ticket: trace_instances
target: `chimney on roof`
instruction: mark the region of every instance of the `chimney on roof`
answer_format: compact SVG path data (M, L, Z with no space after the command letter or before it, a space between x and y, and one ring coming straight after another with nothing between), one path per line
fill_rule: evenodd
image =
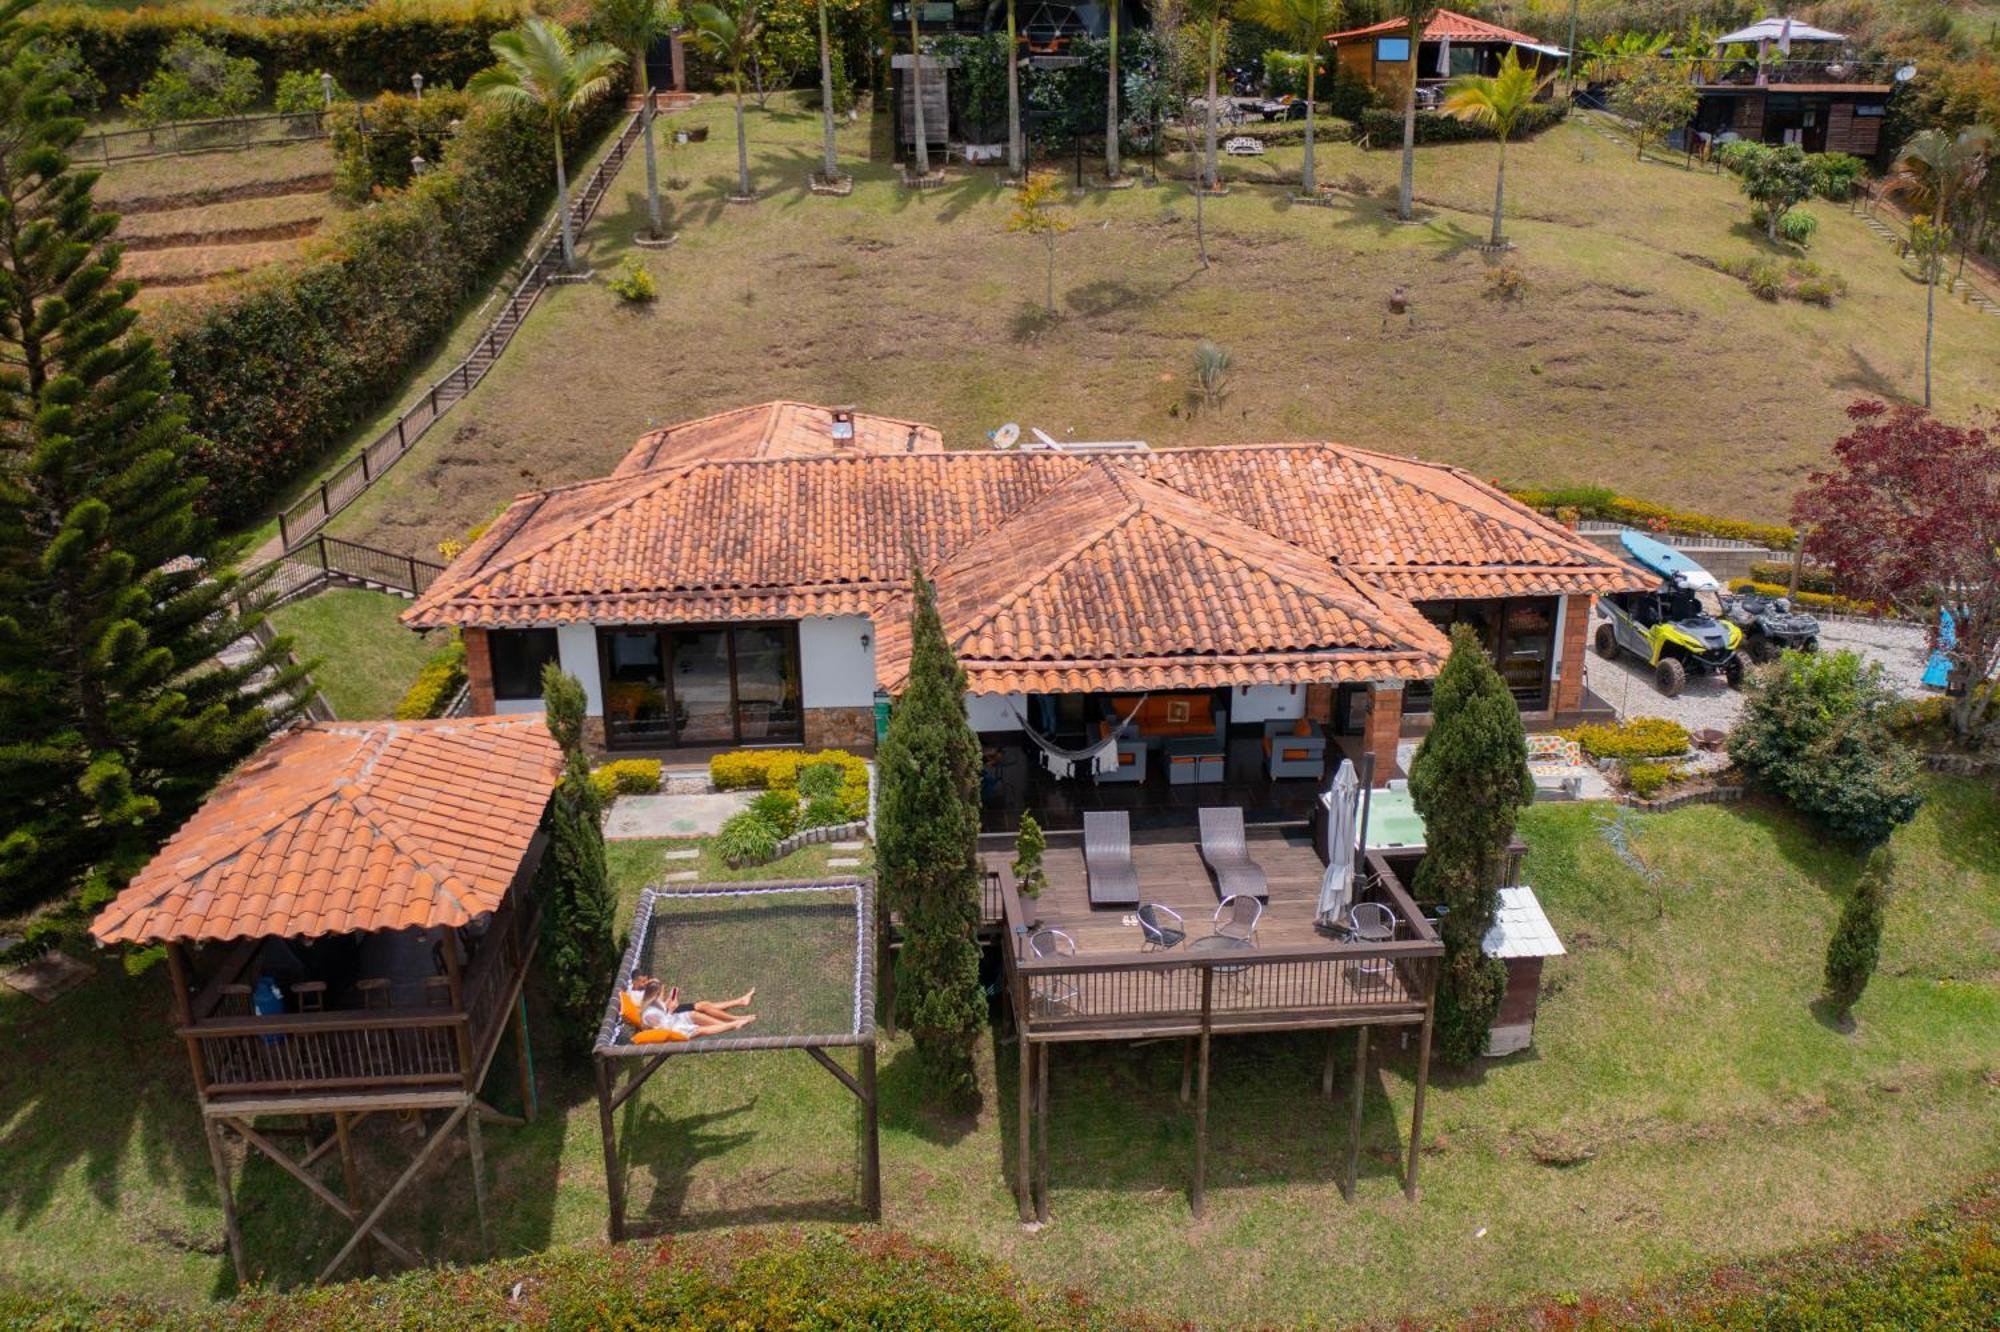
M917 447L919 432L917 426L911 426L906 437L906 452L914 453Z
M831 438L837 443L851 443L855 438L854 410L850 405L831 409Z

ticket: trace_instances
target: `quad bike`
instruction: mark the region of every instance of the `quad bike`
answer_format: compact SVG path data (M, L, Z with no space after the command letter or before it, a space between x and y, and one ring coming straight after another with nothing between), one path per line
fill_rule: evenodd
M1657 687L1668 698L1679 696L1691 675L1721 674L1732 688L1740 688L1744 676L1743 629L1710 613L1699 594L1717 591L1715 579L1683 554L1637 532L1622 533L1623 543L1636 562L1663 577L1657 590L1622 592L1603 597L1600 605L1607 619L1596 630L1595 646L1602 658L1615 659L1623 650L1652 666Z
M1742 630L1746 650L1752 661L1762 664L1774 660L1786 649L1813 653L1818 647L1819 623L1812 615L1795 611L1788 597L1768 597L1758 593L1743 592L1722 600L1724 618Z

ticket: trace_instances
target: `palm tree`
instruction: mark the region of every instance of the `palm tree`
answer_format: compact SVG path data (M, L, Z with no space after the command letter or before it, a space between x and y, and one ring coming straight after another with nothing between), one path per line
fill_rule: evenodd
M1017 30L1015 0L1006 0L1008 59L1009 173L1014 180L1024 180L1024 147L1021 126L1019 72L1019 40Z
M1409 75L1405 96L1401 170L1398 199L1398 219L1407 222L1413 218L1416 105L1416 90L1420 49L1423 32L1432 11L1428 0L1399 0L1398 7L1408 23L1406 35L1409 60Z
M823 119L823 140L824 156L822 178L825 184L833 186L840 178L837 160L832 57L826 0L817 0L817 10Z
M916 175L919 180L929 178L930 166L922 91L921 63L922 57L919 21L921 6L918 0L904 0L909 19L912 54L910 87L915 141Z
M1445 114L1493 130L1498 141L1499 155L1490 245L1497 247L1504 243L1502 232L1506 149L1509 136L1555 75L1539 80L1534 69L1521 66L1514 48L1508 48L1497 76L1467 75L1452 79L1447 86L1443 107Z
M646 55L655 41L670 31L674 17L666 0L594 0L591 11L591 26L608 40L628 53L634 94L644 95L647 91Z
M1205 133L1204 160L1200 183L1202 190L1213 191L1217 185L1217 143L1216 118L1219 64L1229 25L1227 14L1230 0L1189 0L1187 24L1206 46L1204 119Z
M1120 173L1119 145L1119 18L1122 0L1107 0L1109 23L1109 67L1107 93L1106 152L1106 168L1107 180L1116 180Z
M1888 193L1908 199L1919 211L1927 211L1939 253L1923 256L1927 280L1927 296L1924 362L1924 407L1932 404L1932 367L1936 284L1943 265L1944 239L1951 207L1961 191L1976 186L1986 167L1987 154L1994 148L1995 134L1990 126L1974 125L1954 137L1938 128L1920 131L1905 143L1898 155L1896 171L1888 183Z
M1257 0L1249 16L1259 24L1283 35L1306 55L1306 100L1305 145L1301 179L1301 194L1311 198L1316 192L1315 166L1316 68L1328 34L1339 21L1343 10L1342 0Z
M749 198L753 193L748 169L744 95L746 84L746 68L752 49L760 34L762 19L758 0L724 0L723 5L704 3L696 5L691 12L696 41L706 50L728 65L727 81L733 93L738 156L738 198Z
M601 42L576 48L566 27L539 17L525 20L519 27L495 33L488 44L499 63L472 76L466 90L479 97L536 107L545 113L554 144L562 254L565 267L574 270L576 263L562 136L564 115L611 88L611 74L626 57L617 47Z

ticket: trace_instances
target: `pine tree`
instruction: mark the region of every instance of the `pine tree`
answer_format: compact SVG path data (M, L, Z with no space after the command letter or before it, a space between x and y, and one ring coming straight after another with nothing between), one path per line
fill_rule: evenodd
M1420 900L1441 902L1446 908L1440 927L1445 954L1437 995L1435 1047L1440 1058L1452 1063L1468 1063L1482 1052L1505 985L1504 965L1483 955L1482 944L1494 921L1504 860L1521 808L1534 801L1533 778L1527 767L1524 734L1517 706L1473 630L1461 625L1453 631L1452 651L1435 684L1431 727L1412 764L1409 782L1412 801L1425 823L1427 848L1413 885Z
M193 506L204 482L181 469L194 443L154 342L135 329L134 284L119 278L114 216L93 206L94 172L72 170L68 152L82 131L63 84L23 17L27 0L10 0L0 7L0 808L0 909L45 900L83 884L85 908L102 900L136 870L227 770L302 709L304 673L280 666L287 644L256 648L246 637L261 614L261 590L228 568L237 548L222 542Z
M943 633L930 584L915 573L911 663L908 678L877 756L879 780L877 846L878 874L885 906L900 915L903 939L901 996L919 1058L940 1094L955 1104L967 1104L976 1091L971 1048L984 1018L975 937L979 912L978 809L979 745L965 711L966 680Z
M549 842L537 874L537 894L542 904L542 956L548 993L559 1017L561 1046L569 1056L586 1056L594 1045L599 1018L616 978L617 956L613 935L614 903L609 882L598 800L592 785L582 734L586 703L582 685L553 662L544 667L543 696L548 729L565 754L564 771L552 799Z
M1864 992L1878 964L1883 928L1883 910L1893 874L1893 855L1885 848L1877 850L1866 862L1828 944L1824 975L1825 993L1838 1018L1845 1021Z

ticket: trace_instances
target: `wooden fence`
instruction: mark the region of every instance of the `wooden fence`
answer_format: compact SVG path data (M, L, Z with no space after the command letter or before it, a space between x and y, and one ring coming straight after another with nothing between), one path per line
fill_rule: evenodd
M425 592L446 567L441 563L346 540L319 533L262 566L273 571L267 589L276 604L308 595L328 583L357 583L414 596Z
M490 325L459 364L431 384L425 394L352 459L322 479L317 486L278 515L281 546L290 552L361 495L407 453L452 405L466 396L498 359L544 290L555 282L578 279L564 270L556 218L551 220L529 246L530 265ZM633 116L571 203L572 226L578 234L591 219L647 122L644 111Z
M328 137L327 111L307 111L187 121L170 121L157 126L127 130L100 129L86 135L74 146L73 155L81 165L109 165L120 162L311 141Z

